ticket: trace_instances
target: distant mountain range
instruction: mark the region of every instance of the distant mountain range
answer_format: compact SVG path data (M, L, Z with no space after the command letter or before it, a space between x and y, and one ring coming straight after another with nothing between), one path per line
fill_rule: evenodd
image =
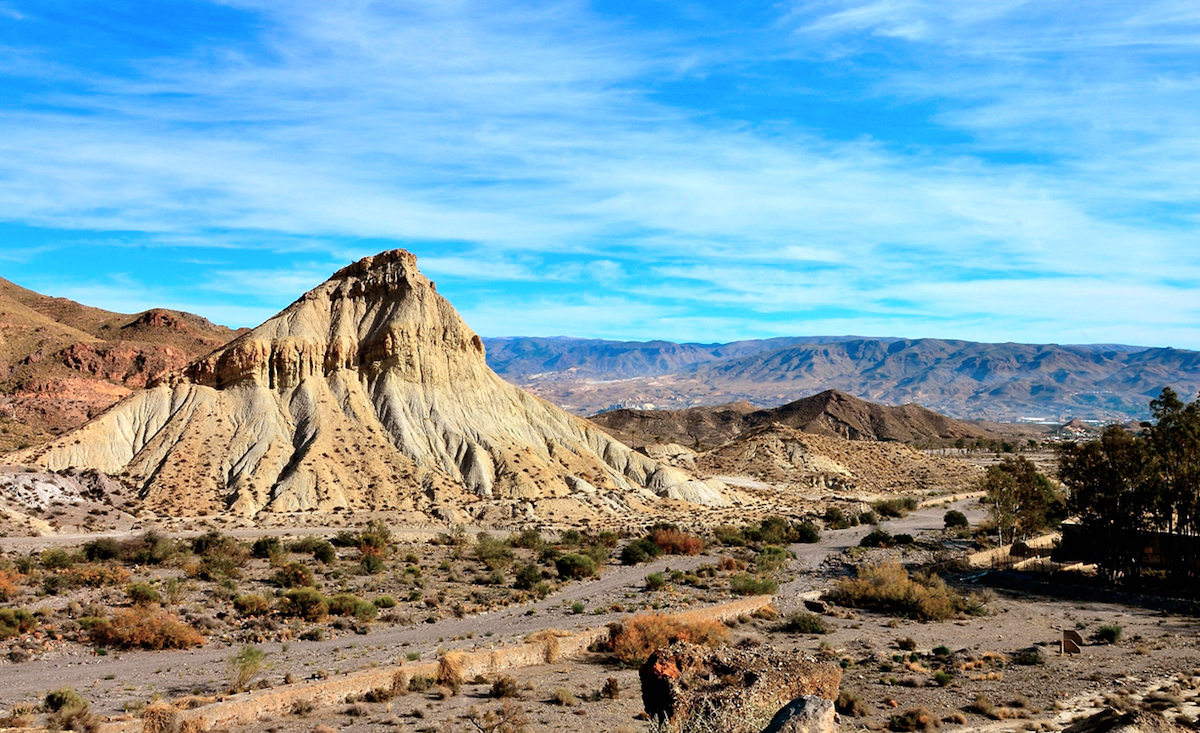
M774 408L758 409L746 402L710 407L694 407L681 410L640 410L626 408L599 413L590 419L634 447L648 443L676 443L695 450L714 448L759 428L782 426L807 433L860 441L924 442L987 437L987 432L975 425L946 417L918 405L886 406L871 403L835 390L830 390Z
M990 344L957 340L847 337L773 338L720 344L679 344L665 341L631 342L562 338L485 338L489 365L504 378L581 415L619 408L672 409L746 401L760 407L773 407L832 388L873 402L894 405L916 403L957 418L1005 421L1125 420L1147 416L1149 401L1167 385L1190 399L1200 390L1200 352L1170 348L1149 348L1117 344L1075 345Z

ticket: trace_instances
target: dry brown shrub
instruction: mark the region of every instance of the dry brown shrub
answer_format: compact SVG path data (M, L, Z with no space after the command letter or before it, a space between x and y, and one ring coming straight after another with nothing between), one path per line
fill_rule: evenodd
M69 587L90 587L94 588L117 585L123 585L131 579L131 572L118 564L86 563L73 566L58 573L64 586Z
M917 707L904 711L906 712L890 717L889 728L894 731L933 731L939 727L939 720L925 707Z
M723 623L711 620L683 621L658 613L638 615L615 628L610 640L613 656L627 664L641 664L656 650L677 641L684 641L711 646L722 645L728 639L729 629Z
M943 717L942 722L958 725L962 725L966 724L967 720L966 716L959 712L955 712Z
M969 678L973 681L1003 681L1003 671L991 671L982 674L970 675Z
M967 599L954 592L937 576L910 576L907 569L895 562L860 567L856 578L843 580L836 587L832 595L835 602L845 606L866 608L918 619L940 621L950 618L967 607Z
M703 550L703 541L700 537L673 529L659 528L653 531L650 537L651 541L667 554L692 555L697 555Z
M26 577L15 570L0 570L0 602L6 602L17 593L19 587Z
M208 729L207 723L202 718L191 718L181 721L179 728L178 733L206 733Z
M409 686L411 677L406 670L401 669L394 673L392 679L392 692L394 696L406 695L409 690Z
M142 712L142 733L176 733L178 722L178 711L174 706L161 702L156 702L147 706Z
M467 656L463 651L449 651L444 654L439 661L439 665L436 677L438 683L456 690L463 684L464 680L463 670Z
M561 651L560 639L574 636L571 632L558 629L544 629L531 634L525 639L531 643L543 645L543 657L545 662L550 663L558 661Z
M123 648L140 648L149 650L176 649L186 649L203 644L205 639L198 631L174 615L156 607L136 607L120 610L111 618L95 625L91 631L92 640L99 645Z
M983 661L992 663L1005 664L1009 662L1009 657L1005 654L993 651L983 651L980 656Z

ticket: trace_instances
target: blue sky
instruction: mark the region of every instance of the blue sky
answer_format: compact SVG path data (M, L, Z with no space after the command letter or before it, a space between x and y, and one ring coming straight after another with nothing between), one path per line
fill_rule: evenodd
M1116 342L1200 348L1200 6L1187 2L832 0L817 2L259 2L0 1L0 275L36 290L127 313L165 305L235 326L256 325L353 258L404 246L480 334L717 341L784 335L848 334L1061 343Z

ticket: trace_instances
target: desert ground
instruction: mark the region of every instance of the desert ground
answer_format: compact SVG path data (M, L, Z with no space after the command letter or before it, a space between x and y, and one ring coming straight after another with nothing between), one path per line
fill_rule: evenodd
M118 606L128 602L122 588L32 589L16 599L41 619L41 630L7 641L0 667L0 707L13 713L8 724L46 722L30 711L52 690L70 686L86 699L97 718L132 721L157 700L203 703L246 696L231 695L232 659L249 644L265 655L249 687L295 687L302 702L304 685L374 668L435 661L450 651L512 647L547 629L576 634L652 610L667 613L731 602L734 569L705 572L723 561L753 562L752 551L711 541L701 554L664 556L636 565L619 564L623 538L600 566L598 577L557 581L543 593L512 590L512 569L534 561L533 550L514 547L504 583L489 583L477 533L463 531L456 545L432 532L394 533L388 568L377 574L357 574L358 552L343 547L316 582L328 596L338 592L369 599L389 594L398 602L368 622L342 615L320 623L248 617L235 611L235 596L275 592L267 579L282 559L247 558L237 580L208 581L199 574L166 591L175 569L150 566L133 571L129 582L142 580L161 590L163 605L205 632L207 643L191 649L154 651L102 649L76 631L90 604ZM793 557L778 571L772 611L731 619L728 643L750 647L766 645L843 665L842 692L860 703L841 715L842 729L884 729L898 713L923 706L948 730L1058 730L1106 705L1129 705L1141 699L1185 723L1195 719L1200 658L1195 619L1131 604L1097 593L991 589L984 577L959 588L979 598L981 615L959 614L947 621L922 623L862 609L829 605L818 617L825 633L796 630L796 615L862 565L891 561L918 565L968 553L970 543L942 528L948 509L962 510L973 524L984 516L976 498L936 502L880 524L889 533L914 535L913 546L869 549L858 546L872 526L822 530L819 542L790 544ZM530 731L649 731L654 725L643 718L637 669L601 652L588 652L464 682L456 692L440 685L375 702L361 700L321 706L295 704L294 711L227 728L248 731L381 730L471 731L485 725L487 712L504 710ZM8 538L0 541L9 562L36 551L73 551L77 538ZM1087 641L1079 655L1058 655L1063 629L1077 630ZM1096 633L1120 626L1115 644L1092 641ZM505 698L491 696L498 678L512 678ZM293 531L240 530L247 540ZM647 578L657 573L663 582L652 591ZM337 527L309 531L336 537Z

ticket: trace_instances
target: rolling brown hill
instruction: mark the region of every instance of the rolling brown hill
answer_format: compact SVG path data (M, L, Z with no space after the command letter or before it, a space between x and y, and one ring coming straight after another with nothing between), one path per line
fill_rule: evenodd
M722 503L721 488L695 481L681 471L638 454L589 423L503 381L485 363L483 343L417 268L415 256L397 249L359 261L343 269L265 323L184 368L161 377L85 425L45 445L11 454L8 460L51 470L75 466L121 476L141 494L148 509L177 516L384 509L448 517L574 520L645 511L662 497Z
M984 437L984 431L970 424L941 415L918 405L909 404L896 407L874 404L835 390L829 390L772 409L757 409L745 402L709 407L699 407L680 410L615 410L594 415L590 419L632 445L651 443L676 443L700 450L713 448L756 428L777 424L805 432L856 440L909 442Z
M128 315L88 307L67 299L44 296L0 278L0 451L33 444L79 425L163 373L177 369L233 339L238 333L188 313L159 309Z

